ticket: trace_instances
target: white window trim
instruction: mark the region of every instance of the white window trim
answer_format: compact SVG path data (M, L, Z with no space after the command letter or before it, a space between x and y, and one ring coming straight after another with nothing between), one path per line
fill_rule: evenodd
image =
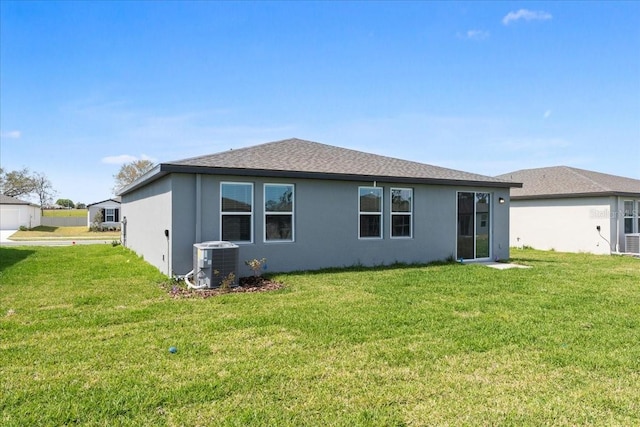
M115 209L117 208L105 208L105 215L104 222L115 222ZM109 211L111 211L111 214L109 214ZM110 217L111 217L111 219L107 219Z
M413 220L414 198L414 188L391 187L389 193L389 201L390 205L389 212L389 222L390 226L389 235L391 239L412 239L413 237L414 225ZM393 199L392 195L394 190L407 190L411 191L411 195L410 212L393 212ZM392 218L395 215L409 216L410 222L410 232L409 236L393 236L393 222Z
M232 181L221 181L220 184L219 210L220 214L219 223L219 232L220 238L222 241L223 231L223 224L222 217L226 215L245 215L250 216L250 241L233 241L233 243L240 244L250 244L254 243L254 209L255 202L254 189L254 185L252 182ZM223 190L222 192L223 185L249 185L251 189L251 212L223 212L222 207Z
M263 242L267 244L278 243L291 243L295 242L295 195L296 189L294 184L290 183L263 183L263 205L265 203L263 217ZM266 210L266 186L288 186L292 187L292 208L291 212L272 212ZM267 215L273 215L291 216L291 239L287 240L267 240L267 228L266 219Z
M358 240L382 240L384 236L384 187L368 186L359 186L357 195L358 197ZM362 189L367 190L379 190L381 195L380 206L380 213L372 212L365 212L361 211L361 198L360 193ZM380 231L379 236L371 236L363 237L360 235L361 225L360 221L362 215L379 215L380 219Z

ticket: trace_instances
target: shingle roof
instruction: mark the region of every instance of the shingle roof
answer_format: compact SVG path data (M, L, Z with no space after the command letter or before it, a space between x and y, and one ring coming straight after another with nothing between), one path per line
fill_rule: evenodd
M5 205L9 204L18 205L31 205L33 204L27 201L20 200L16 198L0 194L0 204L4 204Z
M507 183L507 181L486 176L394 158L293 138L240 149L236 149L214 154L186 159L168 163L175 165L254 170L261 170L316 173L321 174L350 175L373 177L394 177L460 181L495 182Z
M86 206L88 207L111 201L116 203L121 204L121 197L117 196L117 197L104 200L97 202L92 203Z
M515 188L511 190L511 199L518 199L577 197L608 195L615 195L640 197L640 180L580 169L566 166L551 167L521 170L501 175L498 178L523 182L522 188Z
M507 180L405 160L337 147L310 141L293 138L218 153L162 163L157 166L131 185L121 190L120 195L127 193L169 173L193 173L296 178L385 181L392 182L473 185L508 188L521 185Z

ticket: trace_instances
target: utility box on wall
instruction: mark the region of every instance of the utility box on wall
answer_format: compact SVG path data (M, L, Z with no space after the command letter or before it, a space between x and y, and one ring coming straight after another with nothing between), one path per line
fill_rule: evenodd
M203 286L209 288L215 288L220 286L224 281L228 281L230 286L236 286L238 283L238 269L239 247L232 243L224 241L208 241L194 244L193 257L193 275L196 286Z

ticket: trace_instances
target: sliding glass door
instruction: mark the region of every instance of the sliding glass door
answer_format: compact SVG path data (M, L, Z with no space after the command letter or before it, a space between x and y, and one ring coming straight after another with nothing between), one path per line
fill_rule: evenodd
M478 259L490 257L491 224L491 202L489 193L471 192L459 192L457 199L457 259Z

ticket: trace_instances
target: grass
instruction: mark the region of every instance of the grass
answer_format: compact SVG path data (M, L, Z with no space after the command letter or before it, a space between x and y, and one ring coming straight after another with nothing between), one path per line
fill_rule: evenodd
M161 274L123 247L99 246L0 248L0 404L2 425L166 425L277 426L568 425L639 425L640 419L640 260L620 257L513 250L514 261L534 267L499 271L479 265L454 264L282 274L273 277L287 284L283 290L257 294L229 294L212 298L171 299L163 287ZM168 353L169 346L177 346L177 354Z
M43 240L68 240L72 239L77 240L107 240L120 239L121 235L119 231L111 232L99 232L89 231L88 227L84 226L67 227L45 226L38 226L26 231L18 231L11 236L10 239L16 241Z
M78 217L87 218L87 209L46 209L41 212L44 217Z

